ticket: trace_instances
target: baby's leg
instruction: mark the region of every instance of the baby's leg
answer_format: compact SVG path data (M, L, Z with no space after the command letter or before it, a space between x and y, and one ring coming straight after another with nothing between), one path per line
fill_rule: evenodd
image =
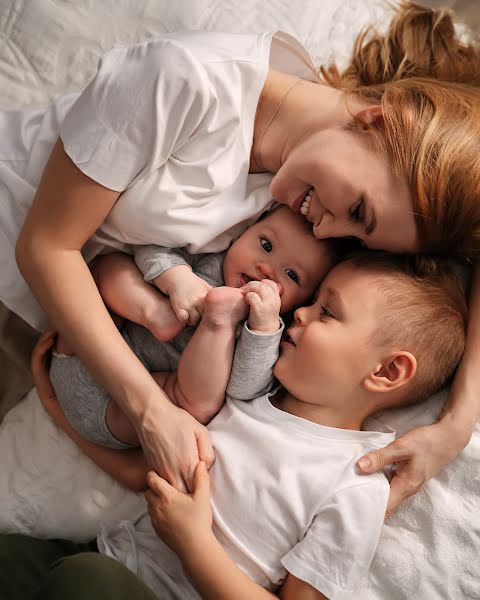
M248 307L241 291L235 288L221 287L210 290L206 296L203 315L200 323L186 347L181 357L178 369L178 379L174 388L175 401L201 422L206 423L215 415L224 403L226 387L229 379L233 358L237 325L248 315Z
M106 305L117 314L146 328L160 341L168 341L180 333L185 327L185 323L178 321L171 307L169 299L161 294L159 290L145 281L133 258L123 253L114 253L97 258L94 275L99 290Z
M110 399L106 390L95 381L79 358L75 356L60 356L54 353L50 369L50 378L59 402L68 421L77 432L86 439L99 445L117 449L123 449L139 445L138 440L131 435L126 435L124 439L116 434L107 424L106 415ZM119 433L123 435L124 429L119 428Z

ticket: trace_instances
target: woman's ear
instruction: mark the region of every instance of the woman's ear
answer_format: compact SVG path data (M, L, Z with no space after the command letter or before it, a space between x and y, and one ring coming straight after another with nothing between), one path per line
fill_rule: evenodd
M387 357L379 364L375 368L364 380L363 385L367 391L380 393L385 392L390 392L409 383L415 375L417 368L417 362L415 357L409 352L397 352Z
M366 108L362 110L355 114L355 121L358 126L361 130L367 131L372 128L379 129L384 129L384 120L382 108L380 105L374 105Z

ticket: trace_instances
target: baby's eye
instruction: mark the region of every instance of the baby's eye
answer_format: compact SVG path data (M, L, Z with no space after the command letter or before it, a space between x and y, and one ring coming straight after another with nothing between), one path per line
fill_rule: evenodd
M260 238L260 242L263 249L268 253L269 253L272 251L273 247L271 243L268 239L264 238Z
M298 284L300 283L299 277L297 273L293 270L291 269L286 269L285 271L288 277L293 281Z

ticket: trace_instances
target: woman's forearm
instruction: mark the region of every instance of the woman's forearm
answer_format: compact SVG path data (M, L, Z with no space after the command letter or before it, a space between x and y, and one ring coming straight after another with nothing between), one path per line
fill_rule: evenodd
M127 345L111 319L102 301L89 270L79 251L59 249L45 242L38 246L34 244L28 245L18 252L19 265L26 280L35 294L51 322L85 363L93 375L117 401L130 418L138 420L144 408L142 404L150 395L155 394L158 398L159 390L154 381Z
M24 277L50 320L99 381L117 401L128 415L138 422L137 414L141 416L150 395L159 396L158 388L142 365L134 356L115 327L101 299L89 270L81 254L82 247L102 224L119 197L119 193L102 186L82 173L64 151L62 141L58 140L53 149L46 166L34 200L21 231L16 248L17 263Z
M480 362L480 266L476 265L474 269L469 310L469 321L465 351L457 372L441 417L441 421L450 424L460 435L464 433L466 445L469 439L480 413L480 372L479 368Z

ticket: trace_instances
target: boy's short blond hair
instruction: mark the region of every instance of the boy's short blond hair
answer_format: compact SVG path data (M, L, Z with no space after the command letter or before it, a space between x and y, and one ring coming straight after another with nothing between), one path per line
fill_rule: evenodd
M409 404L422 401L437 391L449 380L461 359L465 345L468 311L466 299L466 277L459 266L449 261L422 256L392 255L381 251L355 254L348 259L357 267L380 275L375 282L382 298L382 313L379 317L379 327L374 335L374 342L389 350L408 351L416 357L417 371L412 381L406 385L399 404Z

